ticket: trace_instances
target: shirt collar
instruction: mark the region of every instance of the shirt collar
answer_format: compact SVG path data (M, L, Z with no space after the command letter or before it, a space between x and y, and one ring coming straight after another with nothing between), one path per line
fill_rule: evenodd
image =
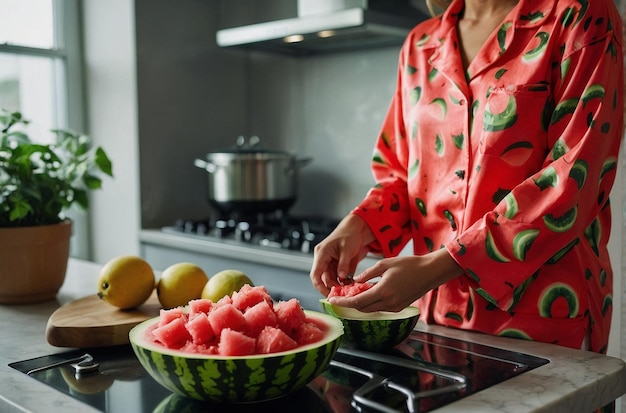
M514 11L503 23L514 23L515 28L531 28L541 26L552 13L556 5L556 0L520 0ZM441 17L440 15L441 23L438 33L431 37L429 44L423 46L437 46L441 44L441 39L445 38L451 31L455 29L461 13L465 5L465 0L454 0Z
M519 0L513 11L501 25L499 29L509 33L497 41L501 42L500 49L492 48L492 55L484 55L471 66L477 71L496 59L501 50L507 49L515 36L515 31L538 27L544 24L546 20L550 18L556 6L556 0ZM439 17L440 23L438 28L421 47L425 49L434 49L430 61L439 70L450 72L454 66L453 62L448 58L440 60L440 56L451 56L450 51L457 47L456 26L465 5L465 0L454 0L445 12ZM462 80L455 78L456 83Z

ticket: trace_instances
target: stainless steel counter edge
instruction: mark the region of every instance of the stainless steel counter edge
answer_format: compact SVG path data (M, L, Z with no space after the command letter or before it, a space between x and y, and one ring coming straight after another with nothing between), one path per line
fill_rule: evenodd
M313 255L296 251L284 250L276 248L251 245L225 240L218 240L192 234L178 235L164 232L157 229L145 229L140 231L139 237L141 242L194 252L273 266L307 272L312 268ZM366 257L362 262L363 266L373 265L377 259L373 257Z

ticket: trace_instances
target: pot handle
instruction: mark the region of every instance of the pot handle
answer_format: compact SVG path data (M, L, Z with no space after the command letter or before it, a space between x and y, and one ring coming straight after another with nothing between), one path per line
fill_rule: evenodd
M305 166L312 162L313 158L309 157L308 158L294 159L292 163L286 168L285 172L288 174L292 174L296 172L296 170Z
M217 170L217 166L213 163L200 159L195 159L194 163L194 167L195 166L199 168L204 169L209 173L213 173Z

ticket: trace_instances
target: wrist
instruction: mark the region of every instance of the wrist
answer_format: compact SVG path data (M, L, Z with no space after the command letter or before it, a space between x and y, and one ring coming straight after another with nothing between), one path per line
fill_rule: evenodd
M455 261L446 248L442 248L432 253L433 258L440 273L444 275L445 281L448 281L457 277L461 275L465 272L463 268Z
M346 224L351 230L356 232L360 235L363 245L367 245L376 240L376 239L372 231L363 218L358 215L351 213L342 221L342 225L345 221Z

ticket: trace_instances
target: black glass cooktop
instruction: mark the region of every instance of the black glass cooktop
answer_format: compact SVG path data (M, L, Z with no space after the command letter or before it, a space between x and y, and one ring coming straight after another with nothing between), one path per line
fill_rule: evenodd
M68 395L104 412L232 412L285 412L297 408L299 412L428 412L547 363L547 359L416 331L405 341L388 353L373 353L341 348L328 368L305 387L287 396L266 402L231 405L220 405L196 401L175 395L155 382L140 365L129 346L77 350L11 363L9 366ZM98 364L94 371L89 370L91 359Z

